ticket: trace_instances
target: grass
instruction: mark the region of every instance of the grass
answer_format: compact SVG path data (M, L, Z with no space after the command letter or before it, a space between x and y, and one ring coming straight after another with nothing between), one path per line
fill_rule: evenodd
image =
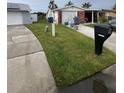
M47 59L51 68L53 74L57 85L58 87L63 88L67 86L71 85L77 82L94 74L115 63L115 54L111 52L105 48L103 50L103 54L99 56L96 56L94 53L94 41L90 38L87 37L82 34L75 31L62 25L57 25L56 28L56 37L52 37L51 34L51 27L49 24L49 30L48 32L44 32L44 29L46 24L44 23L36 23L34 24L26 25L34 34L39 40L42 45L47 57Z
M95 28L93 27L97 24L87 24L85 25L93 28ZM102 24L108 24L108 22L103 22L105 23L99 23Z
M85 25L93 28L94 28L95 24L87 24Z

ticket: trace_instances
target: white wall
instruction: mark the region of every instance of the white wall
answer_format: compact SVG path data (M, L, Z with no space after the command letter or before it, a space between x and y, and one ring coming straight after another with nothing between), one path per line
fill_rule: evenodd
M7 12L7 25L18 25L23 23L23 20L22 13L18 12Z
M55 23L58 24L58 11L55 11Z
M31 16L32 15L28 12L7 12L7 25L15 25L28 24L32 23Z
M38 17L37 14L31 14L32 22L37 22L38 21Z
M76 15L77 17L77 11L84 11L84 10L74 7L68 7L70 8L66 8L61 10L62 12L62 24L63 24L68 21L73 21L73 19ZM58 24L58 11L56 11L55 14L55 19Z
M77 12L73 11L68 12L70 11L63 11L62 14L62 24L64 24L66 22L73 22L73 19L76 15L77 17Z
M31 14L28 12L22 12L23 20L23 24L31 24L32 23Z

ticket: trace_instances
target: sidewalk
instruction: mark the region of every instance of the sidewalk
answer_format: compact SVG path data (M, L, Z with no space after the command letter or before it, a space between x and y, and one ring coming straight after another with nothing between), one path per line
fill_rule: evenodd
M7 56L8 54L8 61L7 65L8 71L8 76L7 85L8 93L57 93L57 90L56 85L53 78L52 73L49 66L44 52L42 47L37 39L29 29L28 29L24 26L8 26L8 32L7 30L8 40L8 46L7 44L8 51Z
M113 32L111 36L105 41L104 46L115 53L116 53L116 33ZM79 25L79 27L78 32L83 33L85 35L94 39L94 28L88 27L89 26Z

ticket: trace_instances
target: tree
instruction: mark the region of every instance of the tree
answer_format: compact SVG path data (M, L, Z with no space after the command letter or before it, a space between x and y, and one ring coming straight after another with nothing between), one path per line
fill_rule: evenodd
M82 8L90 8L92 6L89 2L85 2L87 3L82 4Z
M73 1L72 3L71 0L64 6L69 6L74 5Z
M115 4L112 9L115 10L116 10L116 4Z
M51 0L48 7L50 9L54 9L58 8L57 4L54 3L54 0Z

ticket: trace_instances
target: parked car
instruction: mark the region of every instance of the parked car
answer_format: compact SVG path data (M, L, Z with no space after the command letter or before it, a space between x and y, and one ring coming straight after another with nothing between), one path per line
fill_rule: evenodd
M111 25L113 31L116 31L116 19L113 19L109 21L109 25Z

